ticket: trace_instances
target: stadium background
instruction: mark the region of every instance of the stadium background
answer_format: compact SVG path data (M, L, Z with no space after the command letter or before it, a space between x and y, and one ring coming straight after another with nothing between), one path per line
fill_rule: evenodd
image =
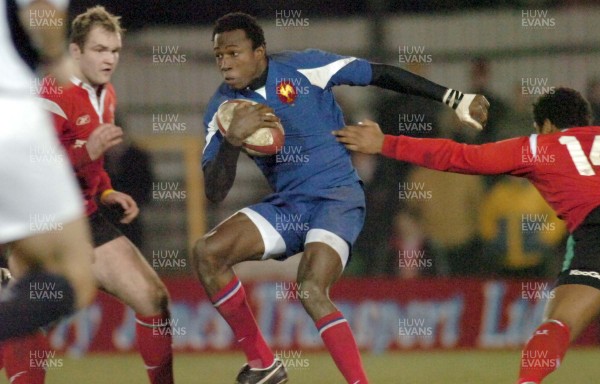
M119 67L113 78L119 100L118 119L130 138L129 147L108 155L108 164L118 189L128 189L143 205L141 218L133 233L149 262L166 279L174 300L175 362L177 382L230 382L242 361L241 354L231 352L231 337L206 300L188 267L188 248L198 236L237 209L260 199L269 190L250 160L241 157L236 182L226 201L218 206L204 201L199 163L203 144L202 116L206 104L221 80L212 57L211 22L228 11L241 10L256 15L264 28L269 52L290 49L316 48L398 65L452 88L483 92L499 108L491 110L489 129L479 134L459 127L453 117L436 104L417 98L398 96L378 89L341 87L335 91L349 123L366 117L379 121L388 133L427 137L440 136L478 143L529 133L528 105L540 94L562 84L577 89L600 105L600 68L600 3L595 1L364 1L360 2L260 1L247 5L213 1L101 2L112 12L121 15L126 32ZM345 276L333 293L348 316L362 348L368 373L374 383L512 383L520 360L518 349L538 321L562 255L565 230L528 186L502 178L455 177L416 169L402 164L361 156L354 159L367 188L369 217ZM96 306L53 332L54 364L48 375L48 383L144 382L144 371L131 337L132 316L110 298L101 296ZM342 383L341 376L324 353L294 294L294 283L276 284L270 280L293 280L294 262L263 267L248 263L240 268L262 325L276 350L290 366L292 382ZM599 372L595 363L598 328L595 323L580 341L584 346L568 355L563 369L547 382L591 383ZM72 4L71 16L98 2L79 1ZM405 245L420 238L419 251Z

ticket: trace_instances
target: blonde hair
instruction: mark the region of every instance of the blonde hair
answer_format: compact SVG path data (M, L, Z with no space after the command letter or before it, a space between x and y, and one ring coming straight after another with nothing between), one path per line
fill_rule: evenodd
M86 41L91 30L97 26L101 27L110 32L121 34L125 31L120 24L120 16L116 16L110 13L102 6L95 6L80 14L73 20L71 27L70 42L78 45L83 50Z

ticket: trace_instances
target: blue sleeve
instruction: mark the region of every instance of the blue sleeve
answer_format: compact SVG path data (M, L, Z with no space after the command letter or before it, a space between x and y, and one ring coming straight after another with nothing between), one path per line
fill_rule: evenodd
M298 52L293 59L297 66L297 70L309 79L311 83L324 89L337 85L348 85L365 86L369 85L372 79L372 75L371 64L366 60L348 56L344 56L318 50L307 50L302 52Z
M209 103L204 116L205 146L203 151L202 162L202 168L204 168L208 162L214 159L218 152L220 145L223 140L223 136L219 130L216 121L216 114L219 103L212 99Z

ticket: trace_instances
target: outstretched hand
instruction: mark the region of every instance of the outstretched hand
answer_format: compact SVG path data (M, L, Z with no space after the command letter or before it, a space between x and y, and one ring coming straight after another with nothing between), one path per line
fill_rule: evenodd
M349 125L340 130L333 131L333 134L337 137L337 141L343 143L349 150L356 151L368 154L376 154L381 153L383 147L384 135L378 124L370 120L366 119L362 122L360 122L356 125Z
M488 109L490 105L488 101L483 95L469 94L465 94L455 111L460 121L469 126L476 129L481 130L485 127L488 117Z

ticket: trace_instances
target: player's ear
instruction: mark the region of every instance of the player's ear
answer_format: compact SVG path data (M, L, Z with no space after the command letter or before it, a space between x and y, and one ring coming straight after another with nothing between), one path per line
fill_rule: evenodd
M69 46L69 52L72 58L77 59L81 56L82 52L82 51L78 44L74 43L70 43Z
M258 58L266 57L266 45L264 44L262 44L254 50L255 57Z

